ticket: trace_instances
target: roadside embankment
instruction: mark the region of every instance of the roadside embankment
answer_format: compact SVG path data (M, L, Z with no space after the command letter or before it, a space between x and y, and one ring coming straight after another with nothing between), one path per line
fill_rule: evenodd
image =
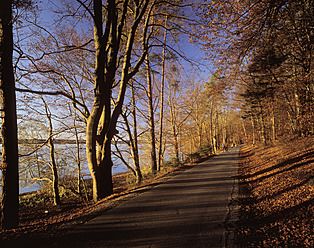
M240 206L240 218L237 233L237 242L239 247L314 247L314 141L313 137L309 137L284 143L283 144L265 147L258 147L246 146L241 149L239 174L240 196L239 202Z

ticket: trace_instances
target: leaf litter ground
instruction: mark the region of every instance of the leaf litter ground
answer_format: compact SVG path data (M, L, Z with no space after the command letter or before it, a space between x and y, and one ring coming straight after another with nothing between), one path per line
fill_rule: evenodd
M240 214L239 225L237 229L237 242L239 247L314 247L314 169L314 139L311 137L296 140L288 142L283 145L278 145L266 147L252 147L246 146L241 149L240 158L239 179L240 197L239 201L240 207Z

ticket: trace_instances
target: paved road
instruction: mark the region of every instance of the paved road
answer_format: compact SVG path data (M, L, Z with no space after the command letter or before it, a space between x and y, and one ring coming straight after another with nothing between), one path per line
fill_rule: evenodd
M229 229L230 216L230 209L233 197L237 190L237 183L234 177L237 171L238 154L239 148L233 148L206 161L191 169L184 172L131 200L80 226L73 231L67 233L61 243L56 244L56 247L159 247L177 247L181 248L188 247L207 247L211 248L220 247L232 247L232 234Z

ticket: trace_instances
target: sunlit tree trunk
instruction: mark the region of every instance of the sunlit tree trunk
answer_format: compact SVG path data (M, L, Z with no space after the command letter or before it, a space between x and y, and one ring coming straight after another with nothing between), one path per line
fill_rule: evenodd
M111 167L112 167L110 142L106 136L106 130L107 132L111 114L110 97L111 86L115 75L115 70L105 75L105 59L107 55L106 52L106 45L108 41L108 35L103 36L103 23L102 0L94 0L94 32L95 54L95 68L94 81L95 83L93 108L91 113L87 120L86 139L86 149L87 159L93 182L93 198L95 202L113 193L112 179L111 174ZM110 29L111 22L115 17L115 1L110 0L108 3L108 14L113 19L108 21L106 29ZM111 53L111 60L115 60L114 53ZM98 131L102 132L101 136ZM106 32L110 32L110 30L106 30Z
M164 90L165 70L165 59L166 49L167 29L167 16L165 22L165 27L163 44L162 63L161 81L160 96L160 116L159 139L158 158L158 163L157 168L159 172L160 169L162 160L163 140L163 117L164 97Z
M256 129L254 120L254 116L252 115L250 119L251 119L252 129L252 145L255 145L256 141Z
M174 152L176 160L177 161L179 161L179 150L178 133L176 121L177 115L176 117L176 112L174 108L175 108L172 103L170 108L171 116L171 124L172 134L174 145Z
M125 33L123 29L125 25L129 1L117 2L114 0L108 0L106 8L107 14L107 20L103 15L103 8L101 0L94 0L93 8L95 55L94 98L93 109L87 121L86 142L87 159L93 181L93 198L95 202L113 193L112 174L111 144L113 137L117 132L116 127L117 121L122 111L125 94L129 81L139 70L139 68L143 63L147 53L149 35L147 35L151 11L147 14L149 0L144 0L142 3L134 2L134 12L129 16L133 16L133 22ZM122 37L126 40L123 59L121 71L119 92L114 106L111 106L111 93L115 80L115 76L117 72L118 59L122 41ZM135 35L142 20L144 24L142 36L142 53L134 64L131 71L131 59ZM105 29L103 33L103 22L106 22ZM147 13L146 19L143 18L145 13ZM150 11L154 6L152 4Z
M54 138L50 137L48 142L50 151L50 157L52 173L52 187L53 193L54 205L60 205L61 203L59 191L58 179L58 175L57 166L55 158L55 153L53 139Z
M245 122L242 118L241 123L242 121L242 126L245 137L246 142L248 138L246 129L245 124Z
M7 229L17 227L19 222L18 215L19 197L18 153L17 121L16 108L15 83L12 63L13 49L12 16L12 1L8 0L2 0L0 4L0 90L1 112L1 127L2 149L2 162L1 166L2 174L2 187L0 209L0 228Z
M49 137L48 141L50 160L51 164L52 178L52 188L54 205L60 205L61 203L59 192L58 178L57 163L56 165L55 154L55 149L53 139L53 127L51 118L51 114L45 101L42 98L43 104L44 102L46 116L48 120L49 126L49 134L48 132Z
M218 142L218 137L219 139L218 134L218 109L216 108L215 114L214 112L215 117L213 121L213 144L214 152L218 152L217 151L219 147Z
M82 179L81 170L81 162L80 145L80 140L78 132L76 125L75 116L74 119L74 130L76 146L76 154L77 172L77 191L80 196L81 194L81 183Z
M130 124L128 120L127 115L126 113L122 113L121 115L124 121L129 141L125 141L123 138L119 137L122 140L126 143L127 143L130 148L133 162L134 168L130 166L124 158L118 147L116 142L115 141L115 146L121 160L126 166L134 175L136 178L137 184L140 184L142 180L142 175L140 167L139 155L138 142L137 125L136 108L136 104L134 88L133 81L131 84L132 104L132 108L131 113L133 121L133 129L131 130Z
M178 118L177 104L178 104L176 97L178 84L174 81L172 85L170 85L168 101L168 104L170 113L170 117L171 131L173 142L174 154L176 161L179 161L179 150L178 133L179 129L178 120L179 116ZM198 137L194 132L194 138L198 139Z
M264 108L260 107L261 111L260 112L260 118L259 118L261 130L260 131L260 136L263 143L265 146L267 143L266 135L265 126L265 122L263 114L263 109Z
M150 135L151 163L151 170L154 175L157 171L157 166L156 147L155 128L154 114L153 103L153 96L152 85L151 70L148 55L147 56L146 60L147 78L147 95L148 99L149 117L149 123Z
M216 150L215 140L214 123L214 119L213 121L214 115L214 105L211 101L210 112L210 130L211 146L212 148L214 153L216 153L217 149Z
M142 179L142 175L140 167L139 158L138 141L137 126L136 109L136 105L134 88L133 81L131 86L132 100L132 108L133 126L133 139L132 152L134 165L136 174L137 182L139 184L141 183Z
M275 142L276 140L276 125L275 120L274 107L272 107L271 112L271 119L272 135L272 142Z
M222 142L226 144L227 144L228 140L227 142L227 128L226 111L223 107L222 120Z

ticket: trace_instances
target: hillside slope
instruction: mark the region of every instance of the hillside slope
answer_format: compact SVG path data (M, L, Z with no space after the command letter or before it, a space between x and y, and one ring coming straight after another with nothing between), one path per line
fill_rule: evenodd
M314 138L306 138L288 142L284 144L268 147L243 147L241 151L240 158L239 180L240 184L240 214L239 227L237 233L237 241L240 247L314 247L314 142Z

